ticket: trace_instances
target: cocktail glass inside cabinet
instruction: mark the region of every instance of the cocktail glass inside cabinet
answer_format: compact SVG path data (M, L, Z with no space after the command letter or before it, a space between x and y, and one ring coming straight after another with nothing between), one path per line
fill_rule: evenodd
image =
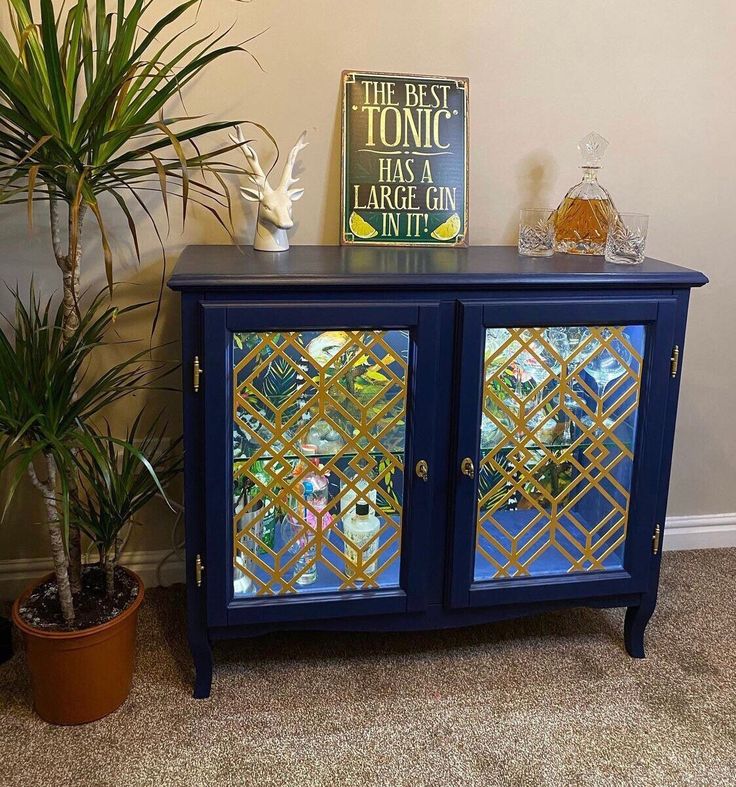
M241 598L399 587L410 332L401 330L345 330L319 331L247 332L233 333L232 512L234 594Z
M622 569L623 565L647 329L642 325L487 328L485 334L474 576L475 582Z

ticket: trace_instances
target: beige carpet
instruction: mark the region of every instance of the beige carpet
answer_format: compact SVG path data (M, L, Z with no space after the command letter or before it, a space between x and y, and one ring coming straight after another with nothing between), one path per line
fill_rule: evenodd
M0 669L0 784L5 787L116 785L258 786L361 785L453 785L736 785L736 549L665 554L660 606L649 627L647 660L635 662L623 652L621 611L570 610L530 619L458 631L407 635L293 634L217 645L213 698L202 702L190 699L190 665L184 639L182 587L149 592L139 634L140 657L132 694L120 711L97 723L79 728L50 728L31 712L22 654Z

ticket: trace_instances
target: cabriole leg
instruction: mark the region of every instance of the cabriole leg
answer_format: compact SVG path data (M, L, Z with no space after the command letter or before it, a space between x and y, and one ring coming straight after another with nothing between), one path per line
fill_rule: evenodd
M195 680L193 698L202 699L210 696L213 666L212 648L205 621L202 606L202 600L198 593L198 589L193 582L188 587L188 603L187 608L188 624L187 629L188 641L195 668Z
M641 605L634 607L628 607L625 616L624 632L625 646L628 653L632 658L645 658L644 643L644 635L646 627L653 613L655 605L655 600L648 600L644 599Z
M213 667L212 647L207 639L203 639L196 643L190 642L190 646L195 668L195 677L193 697L196 699L202 699L210 697Z

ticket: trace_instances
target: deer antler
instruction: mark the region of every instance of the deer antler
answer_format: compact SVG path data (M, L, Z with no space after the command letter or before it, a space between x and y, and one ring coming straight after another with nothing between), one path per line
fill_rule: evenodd
M240 126L237 126L235 135L231 134L229 136L232 141L241 148L250 169L246 174L251 180L262 192L267 190L268 186L266 176L262 169L256 152L246 141L242 133Z
M299 137L296 143L291 150L288 156L282 175L281 181L279 185L279 190L288 191L292 185L300 179L292 177L295 164L299 152L305 148L308 144L305 140L307 132L305 129Z

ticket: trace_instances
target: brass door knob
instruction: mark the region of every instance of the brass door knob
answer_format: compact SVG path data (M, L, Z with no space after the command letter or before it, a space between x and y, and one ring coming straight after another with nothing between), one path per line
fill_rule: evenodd
M462 460L460 467L462 473L472 479L475 475L475 470L473 460L469 457L467 457Z
M415 468L416 475L422 480L426 483L428 480L428 473L429 469L428 464L426 460L419 460L416 465Z

